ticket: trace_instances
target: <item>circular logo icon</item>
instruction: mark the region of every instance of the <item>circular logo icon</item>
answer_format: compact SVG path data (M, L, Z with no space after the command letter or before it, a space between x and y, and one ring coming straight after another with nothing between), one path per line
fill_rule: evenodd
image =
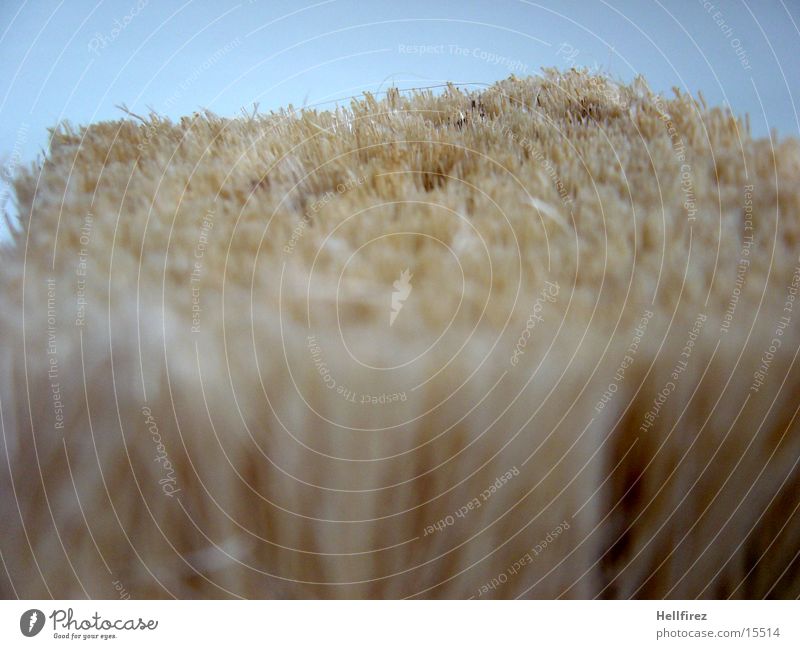
M30 609L22 614L20 621L20 629L23 635L27 637L32 637L38 634L43 628L45 621L45 616L43 612L37 609Z

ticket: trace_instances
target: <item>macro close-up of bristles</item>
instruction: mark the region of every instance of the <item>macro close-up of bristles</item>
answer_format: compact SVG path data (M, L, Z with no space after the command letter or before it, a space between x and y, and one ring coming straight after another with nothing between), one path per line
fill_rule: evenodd
M0 247L0 408L4 455L0 472L1 592L4 598L190 598L796 598L800 596L800 371L796 364L800 343L800 142L788 136L752 136L748 118L684 92L656 93L640 75L628 84L585 69L546 69L538 76L511 76L496 83L368 92L334 108L247 109L234 118L202 110L177 120L124 107L118 120L52 128L48 150L13 179L21 223Z

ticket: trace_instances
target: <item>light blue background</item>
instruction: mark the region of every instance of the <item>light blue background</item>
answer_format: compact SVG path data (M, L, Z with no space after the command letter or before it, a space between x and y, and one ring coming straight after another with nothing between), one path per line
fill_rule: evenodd
M641 73L655 90L669 91L674 85L692 94L701 89L709 103L730 105L736 114L749 113L754 134L798 135L800 128L794 97L800 87L800 5L784 0L753 2L734 0L528 2L523 0L362 2L347 0L328 0L320 2L258 1L229 2L120 0L100 2L0 0L0 149L4 171L11 172L34 159L47 145L47 128L64 119L76 124L123 117L119 103L142 115L152 109L173 119L202 107L224 115L234 115L257 101L263 111L287 105L327 105L365 90L434 85L445 81L491 83L514 72L519 76L538 73L542 66L598 68L626 81ZM427 54L408 54L408 46L442 46ZM747 70L734 51L737 38L751 68ZM13 201L7 201L5 210L14 212Z

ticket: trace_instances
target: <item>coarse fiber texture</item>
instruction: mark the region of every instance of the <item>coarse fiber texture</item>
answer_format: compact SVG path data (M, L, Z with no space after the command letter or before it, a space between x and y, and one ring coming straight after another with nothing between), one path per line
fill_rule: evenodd
M800 432L798 422L800 148L794 139L752 138L746 121L685 94L655 95L641 78L628 85L582 71L546 70L541 76L509 79L479 90L455 88L367 95L336 111L288 110L229 119L204 111L175 123L156 115L54 130L47 158L17 177L15 187L23 223L0 263L0 390L4 455L0 501L3 569L0 590L5 597L630 598L797 598L800 594Z

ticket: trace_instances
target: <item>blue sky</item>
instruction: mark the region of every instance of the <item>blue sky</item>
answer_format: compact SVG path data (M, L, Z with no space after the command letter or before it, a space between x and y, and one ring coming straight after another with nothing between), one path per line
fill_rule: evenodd
M313 2L116 0L103 2L3 0L0 9L0 158L7 172L34 159L47 145L47 128L65 119L77 124L122 117L119 103L138 113L155 110L174 119L202 107L229 116L258 101L261 110L328 103L366 90L433 85L447 81L489 83L510 75L537 74L543 66L600 68L625 81L643 73L653 88L668 92L674 85L692 94L701 89L709 103L730 105L736 114L749 113L755 134L800 135L795 95L800 87L800 5L797 0L758 2L731 0L529 2L520 0L422 2L418 0L383 2L331 0Z

